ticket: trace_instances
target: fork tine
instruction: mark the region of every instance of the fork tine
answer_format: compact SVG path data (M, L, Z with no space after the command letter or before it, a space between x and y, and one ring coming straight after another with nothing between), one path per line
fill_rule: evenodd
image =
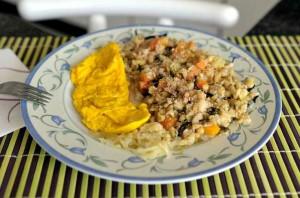
M41 102L41 101L29 98L25 97L20 97L20 99L27 101L29 101L37 103L43 105L45 105L45 103Z
M47 96L47 95L40 92L37 92L30 89L25 88L26 93L25 91L25 93L31 94L42 98L45 99L50 100L51 98Z
M37 100L39 100L43 102L48 102L46 103L50 102L46 99L38 96L34 94L27 93L23 93L19 95L29 98L31 98Z
M54 96L48 92L37 88L30 85L21 83L19 82L15 82L18 86L20 88L25 88L25 89L40 93L47 94L45 95Z
M48 92L37 88L29 85L28 85L25 87L30 89L30 90L38 92L46 95L53 96L53 95Z
M47 96L46 95L36 91L30 90L32 89L28 89L25 87L20 87L22 86L18 87L18 86L14 89L13 89L11 93L17 95L24 95L26 94L32 96L42 98L40 99L50 100L51 98Z
M26 100L38 103L39 104L45 105L45 103L49 102L43 99L41 99L37 97L33 97L29 95L24 94L20 92L18 92L14 90L14 91L9 94L13 96L14 96L20 99Z
M19 97L22 99L34 102L45 105L47 102L48 104L48 101L37 97L35 97L28 95L20 95Z

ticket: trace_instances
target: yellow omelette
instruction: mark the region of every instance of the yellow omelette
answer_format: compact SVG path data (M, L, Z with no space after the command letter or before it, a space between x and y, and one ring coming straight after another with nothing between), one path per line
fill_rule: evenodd
M125 66L120 51L120 47L115 43L110 43L93 53L77 65L71 69L71 80L74 85L74 90L72 96L74 106L81 116L82 122L90 129L94 132L119 133L126 133L132 131L147 122L150 117L146 104L142 103L137 106L129 101L129 84L126 79Z

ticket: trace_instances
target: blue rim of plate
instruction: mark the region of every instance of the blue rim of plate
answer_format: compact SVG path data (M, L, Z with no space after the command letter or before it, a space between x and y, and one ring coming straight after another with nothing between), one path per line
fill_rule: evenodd
M217 39L219 39L243 51L259 65L270 80L275 93L275 100L276 98L274 117L268 129L259 141L252 147L238 157L216 167L207 170L176 176L154 177L156 178L146 177L126 176L93 169L69 158L61 154L51 147L39 134L32 124L27 109L27 102L23 100L21 102L21 108L22 114L25 124L31 135L42 148L52 156L69 166L88 174L91 175L122 182L133 183L156 184L173 183L194 180L222 172L235 166L248 159L267 142L274 132L279 122L282 106L281 97L277 83L274 78L261 61L254 57L251 53L235 44L223 38L218 37L212 34L188 27L178 26L149 25L148 25L125 25L86 34L69 41L54 50L41 60L28 76L25 83L29 85L36 72L48 58L64 47L80 39L96 34L117 29L130 28L147 27L151 28L160 27L171 28L183 30L188 30L209 35Z

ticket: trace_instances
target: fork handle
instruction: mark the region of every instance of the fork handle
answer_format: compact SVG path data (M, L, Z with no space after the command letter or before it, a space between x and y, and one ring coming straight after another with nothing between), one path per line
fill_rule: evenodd
M8 93L10 93L10 89L6 86L5 87L5 83L1 83L3 84L0 84L0 94L3 94L12 95Z

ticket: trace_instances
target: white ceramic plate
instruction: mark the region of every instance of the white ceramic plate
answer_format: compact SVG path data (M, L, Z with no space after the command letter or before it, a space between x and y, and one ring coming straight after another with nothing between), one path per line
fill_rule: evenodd
M256 59L246 51L223 39L204 33L195 30L176 27L152 26L126 26L89 34L70 41L52 52L38 64L28 77L26 83L46 90L54 95L49 104L43 106L23 101L21 105L23 117L26 125L34 139L51 155L67 165L91 175L113 180L132 183L172 183L196 179L215 174L230 168L247 159L263 146L273 133L278 123L281 109L281 99L277 85L274 79L261 62ZM248 76L256 77L256 85L255 90L261 94L251 113L252 124L248 126L232 126L230 134L226 135L221 135L205 143L195 145L185 150L182 154L168 158L162 157L149 161L145 161L129 152L124 150L115 148L101 143L88 134L88 130L81 123L78 115L72 106L71 97L72 85L69 78L69 69L96 49L110 41L126 42L137 33L147 35L156 35L166 33L171 37L194 40L199 47L213 54L217 54L233 62L235 66L235 70L241 78Z

